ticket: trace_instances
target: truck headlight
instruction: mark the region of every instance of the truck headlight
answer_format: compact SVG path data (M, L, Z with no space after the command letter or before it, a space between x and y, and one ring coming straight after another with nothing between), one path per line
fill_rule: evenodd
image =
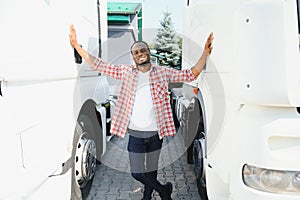
M266 192L286 194L300 194L300 172L298 171L291 171L277 170L260 168L253 166L245 164L242 171L242 176L244 184L251 188L262 191Z

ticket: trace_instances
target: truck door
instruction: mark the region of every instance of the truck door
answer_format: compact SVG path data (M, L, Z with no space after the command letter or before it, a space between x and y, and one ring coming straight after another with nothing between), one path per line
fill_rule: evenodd
M70 14L67 9L73 10L68 5L71 1L28 0L24 1L18 0L0 1L0 20L1 28L0 47L1 61L0 68L1 86L0 107L0 134L1 138L0 153L1 163L0 170L5 181L0 184L0 199L2 199L1 194L10 190L14 193L26 193L44 182L61 163L66 148L61 145L62 138L69 139L64 132L65 127L58 125L60 115L59 110L67 109L72 110L72 98L69 108L60 108L61 99L69 101L63 97L67 94L73 95L71 80L76 79L77 75L77 69L73 62L73 53L68 40L68 29Z

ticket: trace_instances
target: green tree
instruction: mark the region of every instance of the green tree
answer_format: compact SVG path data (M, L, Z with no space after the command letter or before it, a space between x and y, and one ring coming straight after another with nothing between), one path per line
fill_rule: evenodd
M163 14L163 19L160 23L161 26L159 28L156 37L154 45L154 48L159 56L158 59L159 64L168 66L176 68L180 68L181 56L180 40L174 28L170 12L166 12L164 13Z

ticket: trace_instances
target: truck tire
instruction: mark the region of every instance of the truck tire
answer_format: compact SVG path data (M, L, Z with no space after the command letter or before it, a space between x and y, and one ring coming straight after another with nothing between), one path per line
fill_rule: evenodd
M72 156L73 160L72 169L72 200L86 199L90 190L95 173L96 169L97 158L96 157L97 153L95 137L95 130L91 121L89 117L83 114L78 117L78 121L76 126L73 143Z
M178 129L180 125L180 123L177 117L176 112L176 99L173 97L174 95L172 91L171 90L169 95L170 101L170 102L173 118L174 124L176 129Z
M187 119L185 123L187 124L187 133L186 137L187 145L189 145L187 151L187 162L190 164L194 164L193 155L193 147L194 141L200 138L201 138L201 133L204 132L203 114L201 106L199 101L197 98L193 97L191 101L195 103L190 103L190 104L188 108L188 113L186 117L186 119Z
M200 138L202 139L196 139L193 144L193 155L194 169L195 175L197 179L197 185L199 194L201 198L201 200L206 200L208 199L206 186L205 171L204 157L205 153L205 147L203 144L204 138Z
M193 151L193 144L191 144L187 149L187 163L190 164L194 164Z

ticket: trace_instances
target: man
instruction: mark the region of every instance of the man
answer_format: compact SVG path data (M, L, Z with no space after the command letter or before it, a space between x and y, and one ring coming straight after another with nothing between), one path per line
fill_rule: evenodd
M105 62L100 58L96 58L90 55L87 51L80 47L77 41L75 28L71 24L69 38L72 46L91 67L94 70L100 71L101 73L122 81L117 104L112 118L111 133L123 138L127 132L129 134L128 149L132 176L145 185L143 200L147 200L151 199L153 189L157 191L163 200L171 200L172 184L168 182L164 185L157 180L157 174L158 162L164 136L173 136L176 134L168 94L168 82L174 82L191 81L195 80L202 71L208 57L211 53L212 49L213 34L211 33L206 42L202 55L196 64L191 69L183 70L178 70L162 66L153 65L150 61L150 51L148 46L145 42L139 41L134 43L131 48L131 52L135 65L125 65L123 64L117 65Z

